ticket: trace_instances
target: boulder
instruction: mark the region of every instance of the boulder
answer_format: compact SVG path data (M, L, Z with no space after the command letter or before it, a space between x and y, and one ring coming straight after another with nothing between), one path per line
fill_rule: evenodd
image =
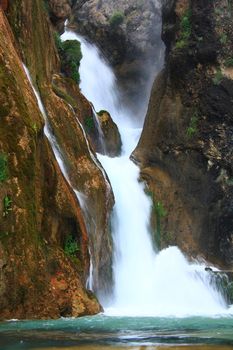
M102 131L103 135L103 139L105 147L105 152L108 156L112 157L116 157L120 155L121 151L121 148L122 144L120 134L117 126L112 119L110 115L107 111L102 110L97 113L100 124L100 127Z

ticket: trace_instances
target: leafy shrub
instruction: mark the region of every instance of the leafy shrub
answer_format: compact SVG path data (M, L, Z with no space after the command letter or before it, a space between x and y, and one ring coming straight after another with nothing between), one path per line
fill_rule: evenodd
M124 19L124 15L123 13L118 11L119 12L115 12L112 16L109 21L110 26L114 28L118 27L119 25L123 23Z
M2 153L0 153L0 182L3 182L7 180L8 176L8 168L7 155L6 155Z
M70 234L66 237L64 247L64 250L66 255L72 258L75 257L79 250L79 246L78 243L74 237Z
M62 42L58 33L55 33L54 36L55 44L57 48L61 61L61 69L64 74L68 77L72 78L78 85L80 81L79 69L80 63L80 62L82 58L81 47L80 43L76 40L67 40L63 42Z

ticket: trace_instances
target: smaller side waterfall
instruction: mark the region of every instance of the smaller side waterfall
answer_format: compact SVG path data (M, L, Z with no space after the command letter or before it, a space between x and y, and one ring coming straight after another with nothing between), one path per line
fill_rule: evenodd
M65 164L63 159L62 152L55 137L52 132L51 129L47 116L45 109L40 96L38 92L35 88L32 81L28 68L23 64L23 67L31 86L37 101L39 109L44 119L45 123L44 132L46 136L49 141L55 156L63 175L69 184L70 184L69 176L68 175Z

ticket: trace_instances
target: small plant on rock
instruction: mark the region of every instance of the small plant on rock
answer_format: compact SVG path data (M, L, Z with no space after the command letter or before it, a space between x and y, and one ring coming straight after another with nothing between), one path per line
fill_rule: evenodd
M10 197L11 196L6 195L3 200L3 217L9 216L8 215L11 210L12 212L12 201Z
M109 23L112 28L116 28L117 27L121 24L123 23L124 19L124 14L122 12L116 11L118 12L115 12L112 16L109 21Z
M191 137L195 135L193 134L196 134L198 129L197 128L198 117L195 114L193 117L192 115L190 122L189 127L188 127L186 132L188 137Z
M79 41L75 40L67 40L63 42L60 38L59 34L55 32L54 35L54 39L61 61L61 69L63 73L67 76L71 78L78 84L80 81L79 69L81 58L82 60L81 46Z
M71 258L75 258L79 250L79 246L77 241L76 240L72 235L73 234L70 234L66 237L64 247L65 254Z

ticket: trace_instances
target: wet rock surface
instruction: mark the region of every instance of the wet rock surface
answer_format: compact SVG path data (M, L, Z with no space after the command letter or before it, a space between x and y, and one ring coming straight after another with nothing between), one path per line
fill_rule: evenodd
M11 27L0 9L0 34L1 38L0 49L0 100L1 104L0 121L0 255L0 318L57 318L61 316L78 316L99 313L101 307L95 297L84 288L89 271L90 261L89 253L93 251L93 245L96 245L95 266L95 284L100 283L104 290L107 273L111 277L111 245L108 220L113 202L112 192L104 173L94 156L91 152L79 121L91 107L89 102L82 96L77 85L60 75L60 63L48 17L41 1L32 2L27 0L11 2L7 14ZM71 185L65 180L43 131L44 122L31 87L22 66L22 61L27 65L35 86L42 98L53 133L60 144ZM81 207L72 187L85 197L86 204L91 203L89 215L93 220L87 220L85 211ZM71 250L70 242L75 244L75 253ZM74 98L77 98L76 105L72 105Z
M163 246L170 244L176 244L192 256L204 256L207 260L226 266L231 266L233 262L232 225L232 157L232 123L233 119L232 108L232 99L233 83L232 79L230 53L232 46L232 26L229 24L232 18L232 8L223 1L219 1L208 3L201 1L189 1L165 1L163 8L163 39L166 45L166 62L165 67L156 80L153 87L142 136L136 149L133 154L133 158L140 164L143 178L147 181L156 201L161 202L166 210L166 216L162 218Z
M102 132L103 134L103 139L105 147L105 152L108 156L112 157L116 157L120 155L121 151L121 148L122 144L121 139L117 125L115 124L110 115L107 111L99 111L97 114Z

